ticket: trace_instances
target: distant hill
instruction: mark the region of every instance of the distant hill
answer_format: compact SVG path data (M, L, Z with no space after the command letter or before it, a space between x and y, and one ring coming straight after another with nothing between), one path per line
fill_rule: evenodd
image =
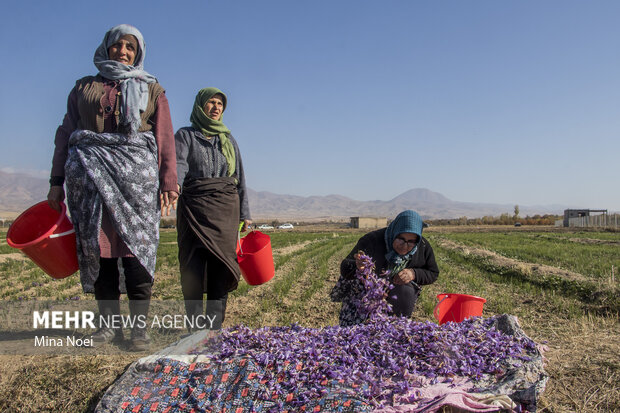
M306 197L276 194L269 192L256 192L248 188L250 207L254 220L267 219L289 220L294 219L347 219L352 216L378 216L393 217L405 209L412 209L416 211L426 219L456 218L464 216L471 218L487 216L498 216L503 213L514 214L514 204L496 204L463 202L453 201L441 194L424 188L415 188L407 191L388 201L358 201L339 195L317 196ZM531 207L520 205L520 215L551 214L562 214L564 207L555 205L551 206L539 206Z
M46 199L49 188L49 184L47 180L33 177L23 174L8 173L0 171L0 217L9 218L16 216L28 207Z
M414 209L426 219L456 218L464 216L471 218L486 216L498 216L504 213L512 214L514 205L489 204L452 201L443 195L424 188L411 189L387 201L376 200L370 201L359 201L340 195L312 196L306 197L266 192L258 192L248 188L248 194L251 212L255 221L271 219L286 220L318 220L322 219L345 220L352 216L379 216L392 217L406 209ZM48 180L21 174L0 172L0 218L13 217L30 206L46 198L49 187ZM531 207L520 205L521 216L539 214L562 214L564 206L539 206Z

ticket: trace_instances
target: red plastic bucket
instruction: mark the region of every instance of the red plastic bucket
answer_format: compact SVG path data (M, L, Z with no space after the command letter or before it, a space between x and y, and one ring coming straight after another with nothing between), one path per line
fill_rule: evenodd
M237 252L237 258L243 277L248 284L253 286L262 284L273 278L275 271L271 245L271 241L269 236L259 231L253 231L239 240Z
M439 301L434 310L434 315L440 325L449 322L460 322L467 318L477 316L481 316L483 311L483 306L487 299L475 296L463 294L438 294L437 298Z
M7 242L11 247L19 249L48 274L52 277L58 279L64 278L79 270L76 251L76 240L74 228L66 213L66 204L61 203L62 212L58 213L49 206L47 201L43 201L26 210L13 222L7 233Z

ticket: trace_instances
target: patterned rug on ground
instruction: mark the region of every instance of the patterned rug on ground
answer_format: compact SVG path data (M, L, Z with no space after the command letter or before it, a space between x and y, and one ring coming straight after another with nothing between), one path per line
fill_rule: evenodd
M303 328L296 325L252 330L242 326L233 327L215 335L207 331L198 332L153 355L137 360L105 393L95 410L100 413L123 412L376 412L386 413L407 412L435 412L448 407L453 411L488 412L506 411L521 412L536 412L536 400L545 387L548 377L544 370L542 348L525 335L514 316L503 315L485 319L479 316L460 323L433 324L393 318L370 321L362 325L350 327Z

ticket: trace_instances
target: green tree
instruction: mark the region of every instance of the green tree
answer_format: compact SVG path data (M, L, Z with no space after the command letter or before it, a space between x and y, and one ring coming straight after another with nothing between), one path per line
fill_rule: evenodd
M519 210L519 205L515 205L514 208L514 218L518 218L519 216L520 208Z

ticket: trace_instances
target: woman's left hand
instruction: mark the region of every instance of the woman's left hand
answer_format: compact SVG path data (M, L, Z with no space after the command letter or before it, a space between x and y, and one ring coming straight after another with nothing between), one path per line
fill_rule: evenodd
M404 269L394 276L392 282L397 285L403 285L415 280L415 272L413 269L407 268L405 269Z
M165 191L160 194L161 212L162 218L164 215L169 216L171 208L176 210L176 208L178 197L178 193L174 191Z
M244 219L243 224L241 231L243 232L247 231L252 224L252 220L245 220Z

